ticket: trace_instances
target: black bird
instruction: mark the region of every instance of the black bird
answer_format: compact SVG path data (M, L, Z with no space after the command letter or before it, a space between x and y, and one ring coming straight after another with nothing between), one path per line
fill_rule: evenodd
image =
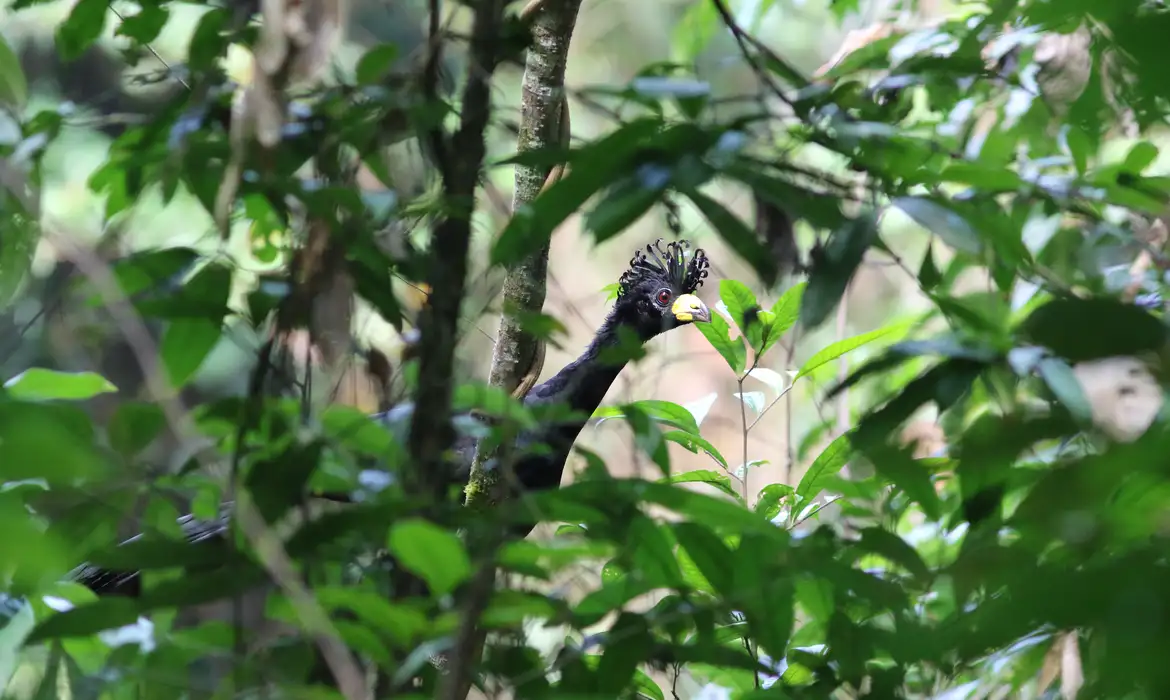
M620 276L617 300L586 351L548 380L532 388L523 401L528 406L563 402L581 418L542 426L520 434L516 441L518 457L512 469L522 491L535 492L559 487L566 462L576 438L626 364L623 354L616 352L623 336L631 334L643 343L668 330L694 322L710 322L710 310L695 294L707 276L709 263L702 248L687 256L688 241L669 242L664 247L661 240L636 252L627 270ZM71 577L101 595L138 595L140 584L137 572L116 572L84 564L73 571ZM192 543L220 539L227 528L226 518L206 523L184 515L179 524ZM453 446L459 466L454 476L466 483L476 445L475 434L464 434ZM413 405L405 404L377 415L404 441ZM543 443L550 449L530 452L524 448ZM459 420L466 425L466 415Z

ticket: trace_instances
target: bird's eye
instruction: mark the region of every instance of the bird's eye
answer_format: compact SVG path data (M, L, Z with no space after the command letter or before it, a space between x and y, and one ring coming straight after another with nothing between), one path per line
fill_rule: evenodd
M672 292L668 289L661 289L657 294L657 300L659 303L664 305L670 302L672 298Z

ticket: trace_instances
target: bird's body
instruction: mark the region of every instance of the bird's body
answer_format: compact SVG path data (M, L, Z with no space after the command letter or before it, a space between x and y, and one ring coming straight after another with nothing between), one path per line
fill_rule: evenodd
M693 294L706 276L707 258L701 249L688 259L685 255L686 242L669 243L664 250L658 243L637 253L621 279L618 299L585 352L546 381L532 388L522 401L529 407L563 402L573 413L573 419L542 425L520 433L515 440L516 459L511 468L517 482L526 493L558 488L571 448L591 415L595 411L626 364L619 350L625 335L644 342L665 331L695 321L709 321L709 309ZM73 578L101 595L137 595L139 584L136 572L118 573L83 564L73 572ZM455 419L463 429L452 448L458 467L452 476L465 485L474 455L479 432L468 415ZM191 542L218 540L228 528L226 517L206 523L186 515L179 523ZM377 416L404 445L413 406L404 404ZM548 450L528 450L536 444L547 444Z

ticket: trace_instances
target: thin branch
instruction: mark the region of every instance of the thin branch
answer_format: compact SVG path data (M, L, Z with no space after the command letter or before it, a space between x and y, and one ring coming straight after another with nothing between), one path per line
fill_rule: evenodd
M443 486L449 482L448 469L443 456L455 438L450 419L455 347L460 308L465 290L471 232L471 215L474 208L476 189L486 150L484 139L491 112L491 76L496 66L500 34L503 28L504 0L487 0L480 4L474 18L470 48L471 70L463 93L460 126L449 143L449 152L459 156L440 163L447 214L436 226L431 250L436 251L430 261L427 279L431 294L419 317L420 351L418 387L408 441L409 451L415 468L412 475L431 497L437 498Z
M495 577L495 562L492 557L481 564L470 584L460 617L460 624L448 666L454 671L445 676L436 697L442 700L464 700L469 692L471 683L471 675L470 671L478 659L483 643L483 636L479 623L487 607L494 589Z

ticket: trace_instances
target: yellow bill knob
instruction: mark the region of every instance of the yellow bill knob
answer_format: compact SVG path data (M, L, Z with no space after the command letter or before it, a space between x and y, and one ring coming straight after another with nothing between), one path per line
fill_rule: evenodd
M708 307L696 296L692 294L685 294L678 297L674 302L672 306L672 312L677 320L681 322L709 322L711 317Z

